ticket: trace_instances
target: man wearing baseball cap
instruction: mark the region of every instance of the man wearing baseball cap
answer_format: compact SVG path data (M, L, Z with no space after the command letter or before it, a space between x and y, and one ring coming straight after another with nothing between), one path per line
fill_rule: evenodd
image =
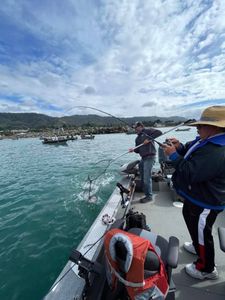
M134 124L134 127L137 134L136 140L135 141L135 145L137 146L143 144L142 146L136 149L131 148L128 152L133 152L137 153L141 156L141 160L139 164L140 173L141 177L142 188L145 194L146 195L142 198L140 200L141 203L152 202L153 204L152 183L152 177L151 179L152 169L155 161L156 151L155 144L153 140L154 139L161 135L162 133L161 131L153 128L145 128L142 122L139 121Z
M191 276L200 280L209 279L218 279L218 272L215 266L215 256L214 243L212 233L212 227L216 220L217 216L225 207L225 106L211 106L204 110L199 121L191 123L190 126L196 126L199 135L195 140L184 145L174 138L169 139L172 145L164 145L164 153L169 156L175 169L172 179L174 187L178 193L184 198L183 212L183 216L192 241L184 243L184 249L189 252L198 256L194 263L187 264L185 268L186 272Z

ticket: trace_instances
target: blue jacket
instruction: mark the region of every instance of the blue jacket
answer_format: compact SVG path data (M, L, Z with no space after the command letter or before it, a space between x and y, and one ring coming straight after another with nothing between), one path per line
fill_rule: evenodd
M207 139L203 141L198 137L192 142L182 146L178 151L170 155L170 158L175 169L172 179L174 187L178 193L186 199L201 207L218 210L221 210L225 208L225 133ZM192 146L194 147L190 150L189 150Z
M154 139L160 136L163 133L159 130L151 128L147 129L148 128L143 128L143 130L139 133L137 137L136 136L135 145L137 146L143 143L145 139L151 140L151 138ZM151 141L151 142L138 148L134 150L137 154L138 152L142 158L145 158L151 156L155 156L156 154L156 150L154 141Z

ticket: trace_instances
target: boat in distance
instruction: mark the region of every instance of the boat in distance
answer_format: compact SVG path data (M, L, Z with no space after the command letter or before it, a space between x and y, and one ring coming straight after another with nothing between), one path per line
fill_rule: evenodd
M82 134L80 135L81 139L93 139L96 137L94 135L90 134Z
M182 246L185 242L191 240L182 217L182 201L173 189L171 183L171 176L173 171L169 165L165 162L161 161L161 168L153 171L153 181L154 203L140 203L139 200L143 195L140 186L138 164L138 160L121 167L120 172L122 175L120 181L105 205L84 237L79 245L72 252L66 265L45 297L44 300L86 299L97 300L130 299L127 295L125 285L119 282L117 291L111 289L107 280L105 251L103 242L105 234L113 228L118 228L149 240L155 248L157 253L161 258L166 268L169 288L164 298L152 297L139 299L165 299L170 300L174 299L185 300L212 300L210 299L220 300L225 299L225 252L225 232L224 211L219 215L214 226L213 233L214 237L216 261L219 277L217 280L209 280L201 281L193 278L186 274L184 268L187 263L192 263L195 257L184 250ZM148 227L144 228L127 226L127 216L132 212L145 215Z
M43 144L66 144L68 140L68 138L63 136L55 136L51 137L44 137L42 141Z
M192 128L178 128L174 131L188 131Z

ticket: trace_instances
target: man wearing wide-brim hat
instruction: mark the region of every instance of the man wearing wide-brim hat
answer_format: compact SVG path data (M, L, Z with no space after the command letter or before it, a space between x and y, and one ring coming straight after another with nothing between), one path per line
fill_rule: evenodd
M214 243L212 233L212 227L218 215L225 207L225 106L213 106L205 109L202 114L200 120L190 124L190 126L196 126L199 136L193 141L183 145L175 138L169 139L173 145L164 145L164 153L169 156L175 169L172 179L176 191L184 198L183 215L185 221L192 240L191 242L185 242L184 249L193 254L197 254L197 260L193 263L186 265L185 269L188 274L193 277L201 280L208 279L218 279L218 272L215 266L215 257Z

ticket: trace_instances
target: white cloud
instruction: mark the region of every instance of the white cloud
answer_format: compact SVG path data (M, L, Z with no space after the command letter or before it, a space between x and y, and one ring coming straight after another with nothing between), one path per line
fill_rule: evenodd
M148 115L152 113L164 116L179 114L187 116L192 112L181 108L184 103L194 107L196 102L213 99L220 101L225 98L224 70L225 66L224 44L225 26L225 1L203 2L199 0L191 1L168 0L164 1L117 0L97 1L55 1L35 2L5 0L0 10L6 31L8 30L8 36L4 35L5 40L0 40L0 111L33 111L55 115L60 114L52 106L60 108L65 111L76 105L93 106L119 116ZM149 103L158 103L154 108ZM77 113L75 108L70 112Z

